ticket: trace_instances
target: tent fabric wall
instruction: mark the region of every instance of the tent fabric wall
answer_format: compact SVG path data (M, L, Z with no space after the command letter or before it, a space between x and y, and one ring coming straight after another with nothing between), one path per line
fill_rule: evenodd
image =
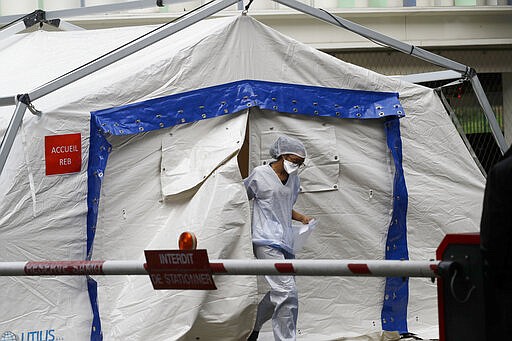
M113 147L104 175L94 245L88 254L86 248L89 138L98 132L90 131L90 112L245 80L250 80L340 89L398 93L406 116L400 119L404 175L408 189L407 242L410 260L434 259L435 249L446 232L477 232L484 180L449 119L441 103L432 90L386 77L343 62L286 37L247 16L203 21L76 82L38 100L33 104L44 113L40 118L27 114L0 179L0 244L0 260L83 259L87 257L136 256L139 245L136 238L119 245L113 238L124 233L122 199L116 191L123 186L138 189L136 202L125 213L132 233L140 233L140 224L155 232L176 226L164 219L161 211L151 211L155 206L168 207L166 203L155 203L155 193L160 191L161 130L129 136L109 136L106 140ZM394 160L388 150L382 120L342 120L334 118L297 116L289 116L262 111L248 122L262 131L279 124L282 131L293 132L308 126L320 130L323 123L334 127L339 158L339 190L304 193L299 196L298 207L319 217L321 224L300 258L364 258L383 259L393 200ZM185 340L203 332L236 334L250 329L256 293L235 297L243 306L239 316L221 316L220 304L230 296L223 292L208 294L189 293L179 297L193 305L190 311L178 312L173 306L177 293L151 292L147 279L130 277L98 278L99 308L105 339L138 339L127 334L129 330L142 337L180 337ZM78 32L35 32L2 40L0 56L1 97L27 91L149 30L145 27ZM360 279L332 278L326 281L298 277L301 296L300 326L302 339L329 340L343 336L372 335L383 328L380 312L384 295L384 279ZM92 318L85 278L0 278L4 288L2 302L15 302L9 318L0 323L0 329L21 333L35 330L48 331L67 339L90 339ZM202 212L203 186L216 193L219 188L233 188L232 203L245 218L237 217L234 231L243 231L233 249L216 251L227 256L251 258L247 227L248 207L241 203L240 180L236 159L229 159L200 186L201 195L191 197L190 209L172 213L184 218L194 210ZM44 135L82 133L82 169L78 174L44 177ZM434 285L428 281L410 280L407 316L407 329L425 336L437 337L437 316ZM159 314L181 314L182 326L171 336ZM259 164L263 151L254 152L258 136L251 128L251 165ZM4 132L14 108L0 108L0 132ZM233 284L243 294L256 286L253 277ZM244 317L240 329L225 328L230 322ZM150 215L147 222L132 216L132 212ZM152 298L146 305L133 294ZM39 311L49 312L50 319L40 319ZM84 38L95 42L86 48L81 44ZM124 318L137 309L136 319ZM101 202L112 203L111 209L101 206ZM145 171L146 162L152 166L152 172ZM170 232L160 242L173 239ZM118 292L109 291L110 286L123 289ZM113 305L114 296L122 299ZM161 322L151 325L151 318Z
M44 136L59 133L77 132L77 130L59 129L66 115L55 114L42 117L39 121L27 120L18 134L17 142L13 147L7 164L0 178L0 234L0 257L1 261L45 260L49 259L58 260L84 259L86 240L85 217L87 213L87 205L84 201L87 194L86 184L87 180L86 170L88 145L87 140L82 140L83 159L83 171L71 176L45 176L44 153ZM19 338L27 339L29 333L39 332L57 337L65 335L69 339L83 339L90 334L91 322L91 313L87 285L83 279L78 277L2 277L0 294L2 315L0 322L0 331L15 331ZM87 127L89 117L83 116L73 118L74 125ZM88 129L79 130L85 138L88 134Z

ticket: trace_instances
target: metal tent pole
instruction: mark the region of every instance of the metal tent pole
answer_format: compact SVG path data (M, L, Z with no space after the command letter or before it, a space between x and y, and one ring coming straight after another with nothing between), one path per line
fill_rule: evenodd
M50 20L55 19L60 19L64 17L72 17L113 12L125 11L155 7L156 6L161 7L167 4L173 4L187 1L189 0L164 0L160 1L154 0L139 0L137 1L132 1L112 4L82 7L69 9L50 11L44 12L46 19ZM11 22L18 19L21 15L16 15L0 16L0 23Z
M444 94L441 87L437 89L437 93L438 92L442 102L449 114L451 119L464 142L470 154L483 175L486 177L487 173L479 160L470 143L464 132L463 128L454 111Z
M2 171L7 159L16 136L18 130L20 126L25 112L27 108L27 104L20 100L18 101L14 112L6 132L4 136L0 145L0 175Z
M46 15L47 19L56 19L65 18L95 14L133 10L156 7L161 7L167 4L174 4L187 1L189 0L164 0L160 1L152 0L140 0L138 1L130 1L126 2L102 5L80 7L78 8L60 10L48 11Z
M445 71L440 71L421 73L414 74L400 75L390 76L391 78L398 79L413 83L419 83L437 81L444 80L457 79L461 79L461 74L455 71L451 70L443 70Z
M508 147L502 131L497 121L494 113L480 82L476 72L472 72L472 74L469 79L480 104L484 111L485 115L487 118L493 135L503 155L507 151Z
M99 70L142 49L151 45L206 18L238 2L238 0L222 0L204 8L196 13L182 19L145 37L107 55L93 62L75 70L44 85L28 93L29 97L33 101L75 81Z
M55 26L64 31L79 31L86 30L85 28L75 25L63 20L59 19L54 19L57 23L57 25Z
M7 97L1 97L0 100L0 106L9 106L16 105L16 101L15 96L11 96Z
M26 27L23 21L19 21L1 30L0 31L0 40L13 35L24 30Z
M468 73L470 68L465 65L425 50L421 48L411 45L377 32L343 18L334 15L324 10L312 7L295 0L273 0L279 3L334 25L344 28L357 34L405 53L427 61L434 64L456 71L464 75Z
M7 36L17 33L40 22L47 22L51 24L52 21L59 20L64 17L74 17L95 14L124 11L156 7L162 7L167 4L174 3L172 4L188 1L186 0L139 0L114 4L100 5L61 10L49 11L38 10L26 15L21 14L5 16L0 17L0 23L18 21L23 16L23 22L18 22L8 26L0 31L0 39ZM72 30L83 29L78 26L67 23L60 23L54 26L67 30Z

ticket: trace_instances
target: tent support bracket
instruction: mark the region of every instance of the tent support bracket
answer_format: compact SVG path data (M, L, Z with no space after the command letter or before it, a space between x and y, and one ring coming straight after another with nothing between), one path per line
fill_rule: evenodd
M64 30L70 31L71 30L84 30L84 28L66 22L60 19L55 18L51 19L47 19L47 12L41 10L37 10L17 20L13 23L0 30L0 40L9 36L13 35L31 27L38 24L41 26L45 24Z
M40 116L42 115L42 112L36 109L33 104L28 94L18 95L18 101L19 101L25 104L31 113L35 115Z
M41 24L47 21L46 18L46 12L42 10L38 9L26 16L23 20L24 23L26 28L32 27L33 26L37 24Z
M52 11L37 10L31 13L25 15L21 14L16 15L0 16L0 23L13 22L3 27L0 31L0 39L22 31L27 28L39 23L46 23L64 30L77 30L83 28L69 23L63 24L61 18L113 12L120 11L124 11L156 7L162 7L168 4L174 4L187 1L188 0L135 0L121 3L91 6L85 7L85 3L82 3L80 8L58 10Z

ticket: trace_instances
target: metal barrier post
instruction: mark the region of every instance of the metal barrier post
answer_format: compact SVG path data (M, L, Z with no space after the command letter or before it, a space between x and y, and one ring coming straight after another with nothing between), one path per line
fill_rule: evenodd
M440 341L480 341L485 340L485 310L482 263L480 251L480 239L479 234L450 234L445 237L437 250L437 259L444 261L452 261L455 265L450 274L438 279L438 301Z

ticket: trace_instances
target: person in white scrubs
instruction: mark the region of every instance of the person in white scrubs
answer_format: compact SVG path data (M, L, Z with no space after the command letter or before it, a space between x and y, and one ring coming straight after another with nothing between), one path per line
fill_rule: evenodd
M252 223L252 239L255 255L259 259L273 259L277 260L294 259L293 242L292 219L307 224L311 221L311 217L295 211L293 207L297 199L300 188L300 182L297 172L304 162L306 157L306 151L304 146L299 140L286 136L280 136L270 148L270 156L278 161L269 164L256 167L244 181L249 199L254 201ZM298 296L294 276L264 276L271 288L259 303L254 330L247 340L252 341L256 340L263 324L272 317L273 332L275 340L295 340L298 311Z

